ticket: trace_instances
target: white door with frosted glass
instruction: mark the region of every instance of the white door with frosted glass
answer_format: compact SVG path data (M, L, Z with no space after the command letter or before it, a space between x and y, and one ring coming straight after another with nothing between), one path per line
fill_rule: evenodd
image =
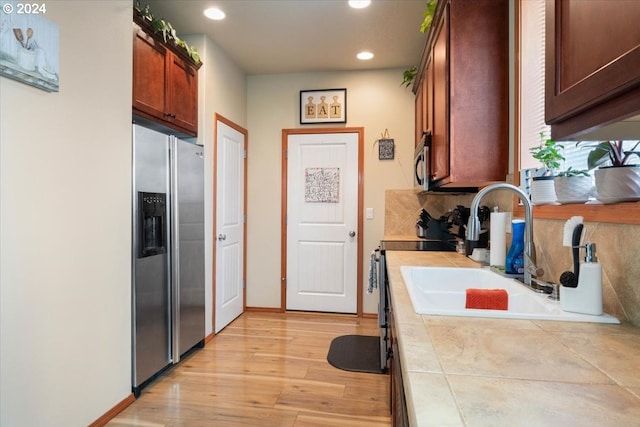
M216 124L216 150L217 154L216 167L216 232L214 244L216 248L215 264L215 323L214 332L217 333L243 312L244 300L244 227L245 218L244 195L245 155L245 135L222 121L218 120Z
M289 134L287 141L287 198L286 309L293 310L350 313L357 313L358 225L358 155L359 133L335 133L331 134Z

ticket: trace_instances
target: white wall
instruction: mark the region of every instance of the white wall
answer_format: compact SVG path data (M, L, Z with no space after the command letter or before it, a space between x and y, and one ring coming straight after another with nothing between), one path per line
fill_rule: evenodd
M283 128L305 128L326 126L299 125L299 91L311 89L347 88L347 127L365 127L364 169L364 206L374 208L374 220L364 220L364 243L363 278L366 282L360 285L364 293L364 313L376 313L378 296L366 294L369 255L383 237L384 216L384 189L412 188L412 165L414 149L414 97L410 90L401 86L402 69L389 70L248 76L248 118L250 137L248 156L248 188L247 305L253 307L280 307L281 171L281 132ZM395 160L379 161L376 142L386 128L395 140L396 147Z
M131 204L131 6L131 0L65 1L46 2L46 17L60 26L60 93L48 93L0 76L0 156L1 162L0 245L0 377L0 425L10 427L33 426L80 426L89 424L127 396L131 390L130 242Z
M213 289L212 285L213 255L213 180L214 172L213 161L215 113L221 114L228 119L245 128L247 127L247 90L246 75L217 44L207 37L198 35L183 37L189 44L196 47L201 57L203 64L198 73L199 91L198 97L199 105L199 125L197 143L204 146L205 161L205 288L206 308L205 312L206 320L205 333L209 334L213 332Z
M49 93L0 77L1 208L0 289L1 319L0 372L0 426L78 426L90 424L128 396L131 391L131 137L132 4L131 0L79 1L47 2L47 18L60 26L60 93ZM215 111L246 127L246 76L211 39L201 36L183 37L197 48L204 63L199 72L199 143L205 145L207 261L211 259L211 219L213 118ZM211 262L207 262L207 333L212 332Z

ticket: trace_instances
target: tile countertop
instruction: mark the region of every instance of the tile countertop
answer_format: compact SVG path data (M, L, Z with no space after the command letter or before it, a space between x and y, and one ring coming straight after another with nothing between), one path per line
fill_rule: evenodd
M387 263L410 423L412 427L435 426L640 426L640 329L627 324L615 325L569 322L433 316L415 314L400 271L400 265L479 267L476 263L454 252L411 252L387 251Z

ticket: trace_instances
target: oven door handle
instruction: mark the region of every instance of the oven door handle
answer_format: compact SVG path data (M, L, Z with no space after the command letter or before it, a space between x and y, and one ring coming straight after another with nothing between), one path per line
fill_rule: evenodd
M379 301L378 308L378 325L382 328L386 327L386 317L387 303L386 284L387 280L386 263L386 254L382 250L379 257L378 280Z

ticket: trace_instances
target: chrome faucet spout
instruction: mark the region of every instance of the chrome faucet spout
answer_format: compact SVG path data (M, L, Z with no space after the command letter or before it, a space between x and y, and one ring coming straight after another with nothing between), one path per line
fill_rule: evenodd
M470 213L468 221L466 239L469 242L475 242L479 241L480 227L480 221L478 217L478 209L481 201L487 194L497 190L508 190L516 194L523 203L525 211L524 253L524 284L531 286L532 271L536 271L535 262L535 250L533 242L533 212L531 203L528 196L519 188L511 184L500 182L485 187L478 192L472 201L470 208Z

